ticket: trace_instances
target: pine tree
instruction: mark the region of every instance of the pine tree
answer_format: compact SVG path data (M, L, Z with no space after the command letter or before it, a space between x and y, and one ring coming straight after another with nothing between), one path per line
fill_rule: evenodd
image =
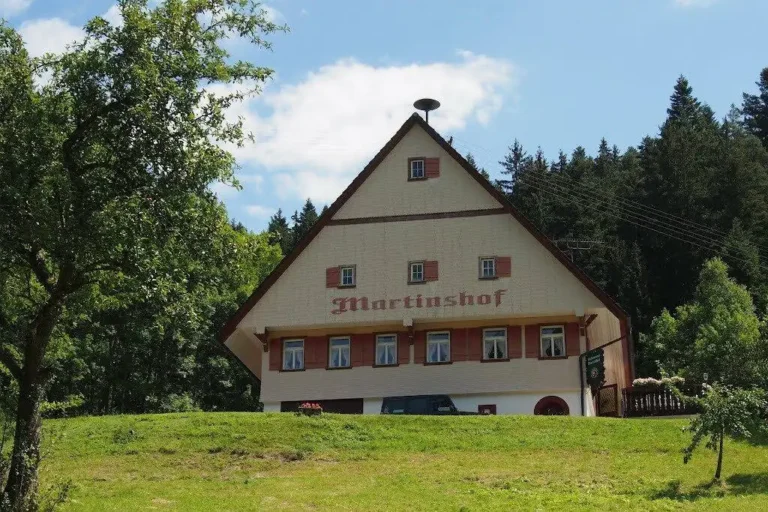
M760 80L756 83L759 89L759 94L755 95L744 93L742 106L743 124L748 131L759 138L767 149L768 147L768 66L761 71Z
M668 117L669 121L688 120L693 119L701 113L701 104L693 95L693 90L688 81L682 74L678 79L675 85L673 94L670 98L670 105L667 110Z
M315 207L309 198L307 199L300 213L296 211L291 218L293 222L291 241L291 245L290 249L292 250L299 242L312 228L319 218Z
M279 209L270 219L268 226L268 231L271 236L272 242L280 246L283 256L287 254L292 246L292 234L286 218L284 217L281 209Z
M480 168L477 164L473 156L469 151L465 157L465 158L470 165L482 175L485 179L490 181L490 176L488 172L484 168Z

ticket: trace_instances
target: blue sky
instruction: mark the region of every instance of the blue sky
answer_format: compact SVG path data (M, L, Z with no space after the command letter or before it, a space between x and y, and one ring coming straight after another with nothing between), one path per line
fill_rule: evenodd
M374 155L412 111L411 102L423 96L437 97L444 105L432 116L432 123L445 137L452 136L461 153L471 152L494 177L508 145L517 137L531 153L540 145L550 159L561 149L569 152L580 144L594 154L601 137L623 149L658 131L675 79L682 73L690 80L696 94L722 117L745 90L753 91L760 70L768 65L765 21L768 17L768 2L763 0L511 1L388 1L273 0L265 4L271 17L290 26L290 33L273 36L274 51L253 50L239 41L228 44L233 56L274 68L277 74L260 95L233 110L232 115L242 115L257 142L236 152L242 191L219 185L213 187L233 217L256 231L264 228L270 215L280 207L289 215L310 196L318 207L331 202ZM85 20L98 14L117 21L113 0L0 0L0 13L21 31L32 54L59 50L76 37Z

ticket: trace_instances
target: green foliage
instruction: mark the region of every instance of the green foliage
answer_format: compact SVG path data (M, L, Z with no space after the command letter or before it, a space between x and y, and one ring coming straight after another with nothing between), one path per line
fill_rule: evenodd
M760 139L765 146L768 147L768 66L761 71L759 82L756 83L760 92L756 95L745 93L743 95L743 103L741 111L743 115L745 128L751 133Z
M746 387L768 383L765 367L761 360L766 351L766 339L760 336L761 323L756 314L748 291L729 277L727 267L721 259L714 259L707 262L701 272L699 282L692 302L678 307L673 315L666 310L653 321L650 335L642 339L647 354L658 362L659 366L668 373L683 376L690 382L701 383L708 379L725 384Z
M639 333L649 333L653 319L694 299L700 270L706 261L717 255L730 265L738 283L746 286L759 312L768 311L768 273L764 270L768 240L768 151L756 136L756 121L767 110L762 72L759 97L745 95L746 108L734 109L720 123L707 105L694 96L693 88L683 76L676 81L667 113L658 133L623 152L602 138L593 158L580 146L568 156L561 151L556 159L548 163L540 152L530 156L516 139L502 161L502 187L512 202L552 240L585 240L588 249L568 253L575 263L620 303L632 318L636 342L636 366L638 376L659 375L658 355L653 345L637 338ZM657 321L657 329L668 328L669 317Z
M213 182L234 183L234 157L221 147L246 141L241 121L229 122L226 108L252 94L272 75L272 70L231 58L222 43L234 34L258 48L271 47L265 37L283 28L274 24L260 5L252 0L166 0L158 4L144 0L120 0L123 26L113 26L99 16L85 24L84 39L60 54L30 59L16 31L0 21L0 220L0 361L19 384L17 424L21 430L15 444L10 475L3 495L14 509L34 507L40 406L48 390L64 395L81 393L89 404L99 403L95 395L105 389L104 411L115 410L109 376L120 377L150 360L145 396L171 396L182 380L195 378L197 345L212 340L213 325L233 310L233 302L242 298L241 288L258 279L272 266L274 250L267 241L233 229L208 186ZM111 366L117 357L135 351L135 359L118 369ZM245 246L244 258L257 256L254 264L232 255Z
M696 449L704 440L706 447L718 453L718 461L714 479L720 479L722 467L724 440L727 437L733 439L748 439L759 433L768 432L768 396L764 390L732 388L718 384L705 387L704 397L692 399L699 403L702 413L694 417L684 431L690 432L692 436L690 443L684 450L684 461L687 465Z
M270 219L268 226L268 231L272 237L272 243L277 243L280 247L283 254L287 254L292 246L292 234L286 218L282 215L282 209L279 209Z
M301 211L302 212L295 212L291 218L293 222L290 239L291 241L290 247L288 252L292 251L300 241L311 229L317 221L319 217L315 207L311 200L307 199Z

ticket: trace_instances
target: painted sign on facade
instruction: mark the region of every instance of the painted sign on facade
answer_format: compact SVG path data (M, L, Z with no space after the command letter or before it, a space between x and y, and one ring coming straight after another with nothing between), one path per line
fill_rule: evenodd
M384 310L426 308L461 307L478 305L499 307L507 290L500 289L491 294L471 294L463 291L455 295L439 296L424 296L420 294L398 298L372 300L365 296L361 297L342 297L331 299L332 307L331 313L336 315L350 312L374 310Z

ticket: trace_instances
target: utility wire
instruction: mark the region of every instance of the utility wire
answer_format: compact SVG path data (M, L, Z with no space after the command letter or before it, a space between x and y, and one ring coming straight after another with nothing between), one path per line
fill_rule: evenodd
M625 217L620 214L616 214L606 210L599 210L599 205L580 202L584 200L571 197L568 199L587 208L592 209L644 229L650 230L659 234L697 247L709 251L721 253L724 251L728 252L728 249L720 246L716 248L711 245L707 246L692 240L681 238L674 234L657 229L655 227L645 224L635 219ZM547 194L558 195L556 196L562 199L561 192L552 190L545 185L532 183L528 185ZM754 263L750 261L731 254L726 254L726 256L734 260L749 264ZM758 263L761 269L768 270L765 265Z
M641 217L660 224L666 222L678 224L676 231L688 236L692 231L701 240L711 243L722 245L723 239L729 235L721 230L700 224L630 199L611 197L604 191L572 179L566 176L555 173L548 172L546 177L558 180L563 184L567 183L568 190L570 194L572 189L579 189L583 192L590 194L589 200L601 199L606 202L612 203L630 213L635 213ZM754 246L768 251L768 246L759 242L750 240ZM652 216L662 217L661 220ZM525 177L531 176L527 173Z
M555 182L550 181L550 179L538 176L528 173L519 182L524 185L530 185L532 181L546 187L552 187L565 196L576 196L585 201L593 201L612 209L625 216L643 222L649 222L668 230L680 236L689 237L695 239L700 242L719 246L723 245L723 240L682 228L668 223L662 219L656 218L625 208L621 203L611 200L593 196L589 193L578 189L577 187L570 188Z
M552 187L560 193L567 196L576 196L580 199L586 202L591 201L602 201L602 204L623 216L624 219L631 219L643 223L650 223L661 229L671 233L677 237L681 237L705 244L716 246L726 251L731 250L724 244L722 240L714 239L696 232L683 230L677 226L671 225L662 220L644 215L630 210L626 210L619 204L593 197L583 192L566 188L558 183L550 183L547 179L533 175L527 174L520 182L526 185L526 181L533 181L544 187Z

